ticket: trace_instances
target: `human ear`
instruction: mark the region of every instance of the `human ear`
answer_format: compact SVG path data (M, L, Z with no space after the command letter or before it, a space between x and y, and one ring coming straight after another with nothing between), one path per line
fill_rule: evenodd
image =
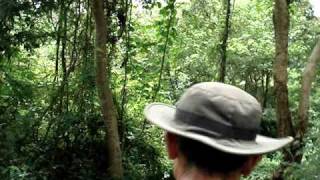
M241 169L241 173L245 176L248 176L252 171L257 164L261 161L262 157L262 155L253 155L251 156L250 156Z
M176 135L169 132L166 132L165 138L166 140L167 151L168 153L169 159L175 159L178 155L177 137Z

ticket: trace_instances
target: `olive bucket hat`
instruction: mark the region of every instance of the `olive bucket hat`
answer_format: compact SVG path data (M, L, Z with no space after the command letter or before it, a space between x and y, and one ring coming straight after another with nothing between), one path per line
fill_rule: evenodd
M292 137L274 138L259 135L260 121L262 114L261 106L255 98L246 92L237 87L221 83L213 82L202 82L194 85L187 89L178 101L175 106L159 103L152 103L146 106L144 112L146 119L163 129L169 132L195 140L203 143L227 153L243 155L258 154L262 154L274 151L287 145L294 140Z

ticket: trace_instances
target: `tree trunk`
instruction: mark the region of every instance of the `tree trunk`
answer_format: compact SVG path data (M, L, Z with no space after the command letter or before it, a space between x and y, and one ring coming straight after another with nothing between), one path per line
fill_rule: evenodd
M64 0L60 1L57 2L60 4L59 11L59 16L57 31L56 48L56 52L55 69L55 73L54 80L53 79L54 83L57 79L58 80L59 61L60 46L61 36L62 36L61 33L62 24L63 10L64 5L65 7L64 2Z
M309 101L311 91L312 83L314 80L316 76L316 67L317 65L320 61L320 40L318 40L318 42L315 46L309 58L308 62L305 67L302 77L301 88L299 105L298 112L298 116L299 124L298 126L294 144L291 148L291 153L293 157L294 162L298 163L302 163L301 162L303 155L302 150L304 146L304 141L303 143L305 132L306 134L308 123L308 112L309 108L310 100Z
M174 0L167 2L169 3L168 6L170 9L170 13L168 23L166 27L166 31L165 42L163 52L161 59L161 63L160 72L159 74L157 86L155 88L154 94L152 98L152 101L156 101L158 93L159 93L161 86L162 77L164 69L165 61L165 59L167 55L169 39L171 27L173 23L175 16L173 10L174 12L175 4L175 0Z
M293 124L292 123L291 113L289 108L288 87L287 88L288 76L287 70L288 64L288 47L289 21L289 17L288 4L287 0L275 0L273 15L273 20L275 32L275 41L276 45L275 56L275 60L273 66L274 80L274 84L276 104L277 126L277 132L279 137L289 136L294 136ZM273 180L280 180L284 179L284 174L285 170L288 166L288 163L293 162L294 160L292 153L294 150L292 145L290 148L283 150L284 158L284 163L282 163L280 167L273 175Z
M60 96L60 112L68 112L68 86L67 67L66 50L67 52L67 43L68 35L67 37L68 25L68 11L70 4L69 2L69 4L63 7L63 29L61 53L61 66L63 74L62 81L64 84L61 89Z
M106 69L106 65L110 63L107 62L107 57L106 46L107 38L106 20L104 14L103 0L93 0L92 5L92 10L94 15L96 27L96 45L95 49L96 69L96 81L98 93L100 99L102 115L106 126L107 127L106 134L109 163L108 172L113 179L123 179L123 175L122 160L119 139L117 120L117 114L112 97L112 93L107 80L108 79Z
M286 0L275 0L274 13L274 19L273 19L275 31L276 50L276 54L274 63L273 67L274 75L274 84L276 99L277 128L278 132L278 136L282 137L290 135L294 135L293 130L291 118L291 114L289 108L288 90L287 86L288 76L287 70L288 64L288 42L289 22L289 18L288 5Z
M265 88L263 94L263 100L262 107L264 110L267 106L268 98L269 87L270 79L271 78L270 75L269 71L266 72L265 83Z
M305 67L302 78L301 88L299 106L298 113L299 123L299 127L297 135L302 138L306 132L308 123L308 115L309 103L310 105L309 99L311 91L312 83L314 81L316 74L316 67L319 62L320 62L320 41L319 39L311 54L309 58L308 62Z
M220 66L219 81L221 82L225 82L226 70L226 62L227 54L226 56L227 46L227 42L229 37L229 33L231 24L230 25L231 7L231 0L226 0L226 11L225 24L223 34L221 47L220 51L220 55L221 59L220 62Z

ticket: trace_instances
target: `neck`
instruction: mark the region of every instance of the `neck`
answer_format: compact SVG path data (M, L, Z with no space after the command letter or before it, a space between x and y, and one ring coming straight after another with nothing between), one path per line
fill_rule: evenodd
M216 173L209 174L202 171L195 167L191 167L187 165L184 159L178 158L177 158L174 163L174 175L176 179L177 180L239 180L241 176L241 175L240 171L236 171L231 173L226 174Z

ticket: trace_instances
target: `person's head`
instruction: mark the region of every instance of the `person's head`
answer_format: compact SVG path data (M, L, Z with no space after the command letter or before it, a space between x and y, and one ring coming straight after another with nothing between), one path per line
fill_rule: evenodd
M248 175L255 165L261 158L261 154L274 151L288 144L292 141L291 137L276 139L259 135L260 122L262 111L259 103L253 96L238 88L227 84L212 82L204 82L192 86L185 91L175 106L172 106L160 103L153 103L146 106L144 113L148 120L162 128L167 132L166 139L168 152L170 158L178 162L175 168L186 168L198 170L205 174L229 174L235 172L239 174Z
M216 149L210 146L195 140L167 132L165 136L168 154L170 159L179 161L175 163L175 170L179 172L179 169L196 169L202 173L209 176L213 174L219 174L228 175L236 172L240 175L248 176L253 169L257 163L261 160L262 156L260 155L240 155L227 153ZM178 172L174 172L177 174Z

